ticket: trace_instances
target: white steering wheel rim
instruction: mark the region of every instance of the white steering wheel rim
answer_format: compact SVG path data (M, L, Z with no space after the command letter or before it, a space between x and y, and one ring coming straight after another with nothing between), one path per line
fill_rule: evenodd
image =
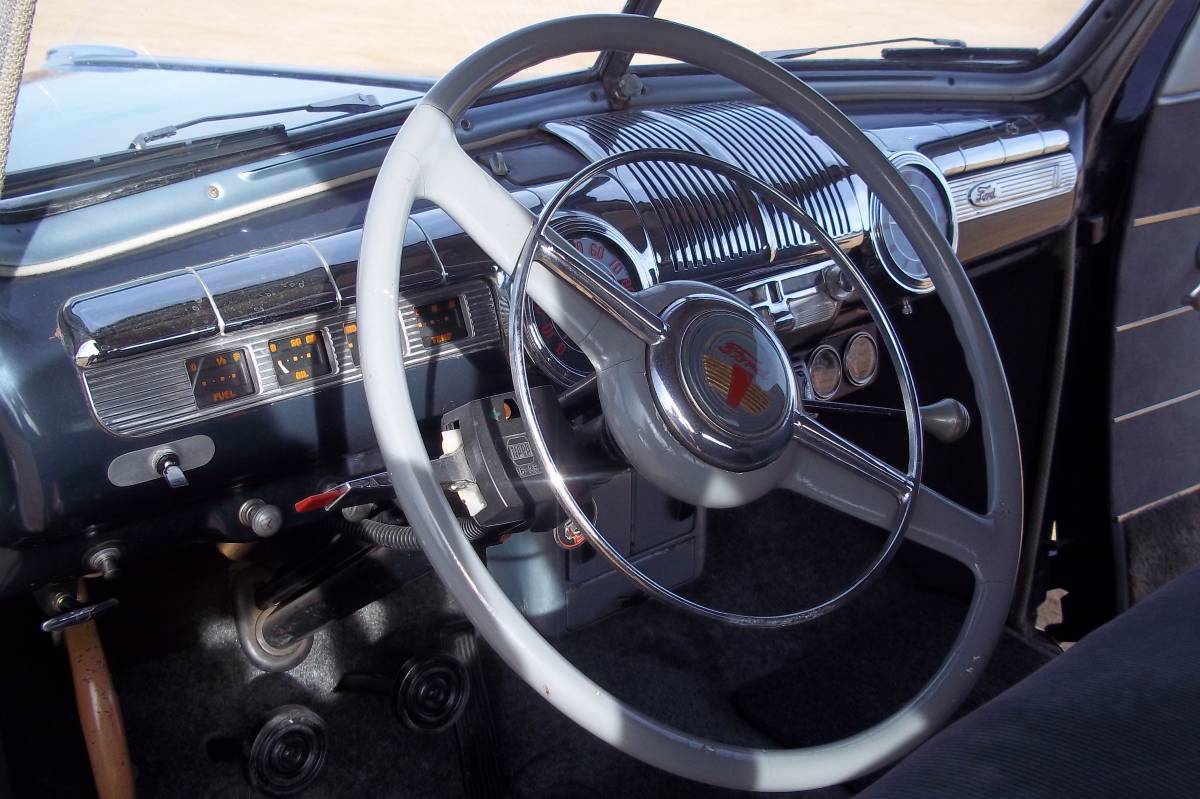
M516 673L568 717L607 743L651 765L700 782L736 789L764 791L803 790L839 783L873 771L909 751L941 725L974 684L1004 624L1015 578L1020 532L1020 478L1015 425L999 358L972 290L944 242L935 240L914 216L899 213L897 220L920 254L931 257L930 271L965 346L976 347L967 356L977 394L1000 391L1007 405L980 401L985 449L989 456L989 511L999 543L965 550L963 559L976 575L976 587L966 618L949 656L918 695L888 719L856 735L826 745L788 750L766 750L725 745L680 731L625 705L573 666L539 634L510 601L464 536L431 468L404 375L401 334L397 319L399 271L405 225L415 198L427 199L444 208L501 268L510 274L533 222L532 216L459 147L451 118L461 107L438 108L436 87L403 124L381 168L367 212L359 268L358 313L364 382L376 435L402 507L436 573L482 635ZM752 89L767 89L782 78L819 112L832 109L833 121L804 119L818 134L841 132L841 114L783 70L718 37L661 20L618 14L560 20L514 33L474 55L439 84L451 85L450 98L468 105L473 90L529 65L534 50L537 61L575 51L572 37L586 39L589 49L625 48L683 59L721 73L722 57L738 59L763 78L740 81ZM529 294L553 318L571 319L577 332L586 333L601 318L598 309L535 263L529 274ZM1017 461L1016 480L991 468L997 451ZM879 192L899 204L904 202L901 183L882 176ZM923 538L952 553L958 542L933 529ZM887 161L877 152L856 157L876 170ZM472 71L487 72L470 86L452 86Z

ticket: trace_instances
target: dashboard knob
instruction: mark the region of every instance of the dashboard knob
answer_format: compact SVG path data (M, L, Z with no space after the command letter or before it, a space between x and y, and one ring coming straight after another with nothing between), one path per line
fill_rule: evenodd
M281 510L276 506L267 503L260 499L251 499L244 502L239 511L239 521L257 536L261 538L272 537L282 527L283 517Z
M834 300L840 302L846 301L855 295L856 287L851 276L846 273L838 264L832 264L822 270L821 277L826 293Z
M178 456L173 452L167 452L159 457L155 464L155 469L166 481L171 488L182 488L190 484L180 464Z

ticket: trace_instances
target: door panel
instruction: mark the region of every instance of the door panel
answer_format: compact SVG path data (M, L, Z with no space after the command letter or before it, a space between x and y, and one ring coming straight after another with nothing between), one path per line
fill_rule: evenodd
M1200 181L1196 174L1200 155L1200 23L1193 22L1185 44L1178 51L1150 117L1135 164L1129 217L1125 220L1116 279L1110 407L1111 496L1117 541L1123 543L1133 601L1200 561L1200 504L1194 501L1200 490L1200 314L1190 307L1187 294L1200 282Z

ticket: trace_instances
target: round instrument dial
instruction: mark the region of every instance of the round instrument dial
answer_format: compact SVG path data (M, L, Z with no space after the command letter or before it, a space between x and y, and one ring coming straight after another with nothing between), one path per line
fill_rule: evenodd
M820 345L810 355L808 361L808 376L810 386L815 397L821 400L828 400L836 394L841 385L843 370L840 354L834 348L828 345Z
M854 386L862 386L870 382L875 377L879 364L879 356L877 344L872 336L866 332L857 332L849 339L844 349L843 358L846 377Z
M530 334L530 352L534 359L552 379L564 386L569 386L590 375L593 369L585 354L540 307L531 301L527 313L527 329ZM568 241L584 256L603 269L616 282L632 292L641 288L632 268L618 247L599 234L589 233L575 235L564 233Z
M933 289L928 273L913 247L889 211L874 197L872 201L873 241L876 252L886 271L901 286L912 291L924 293ZM957 245L957 225L947 183L936 166L918 153L899 153L891 158L899 174L952 247Z

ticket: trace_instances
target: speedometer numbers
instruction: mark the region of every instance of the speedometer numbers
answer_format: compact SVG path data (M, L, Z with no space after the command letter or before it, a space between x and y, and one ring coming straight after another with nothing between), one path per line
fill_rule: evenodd
M536 363L553 379L563 385L573 384L591 373L592 367L586 356L576 344L570 340L557 324L535 304L530 302L527 325L530 335L530 352ZM617 248L601 236L593 234L567 236L569 242L583 255L595 264L603 268L614 281L632 292L640 288L632 270Z

